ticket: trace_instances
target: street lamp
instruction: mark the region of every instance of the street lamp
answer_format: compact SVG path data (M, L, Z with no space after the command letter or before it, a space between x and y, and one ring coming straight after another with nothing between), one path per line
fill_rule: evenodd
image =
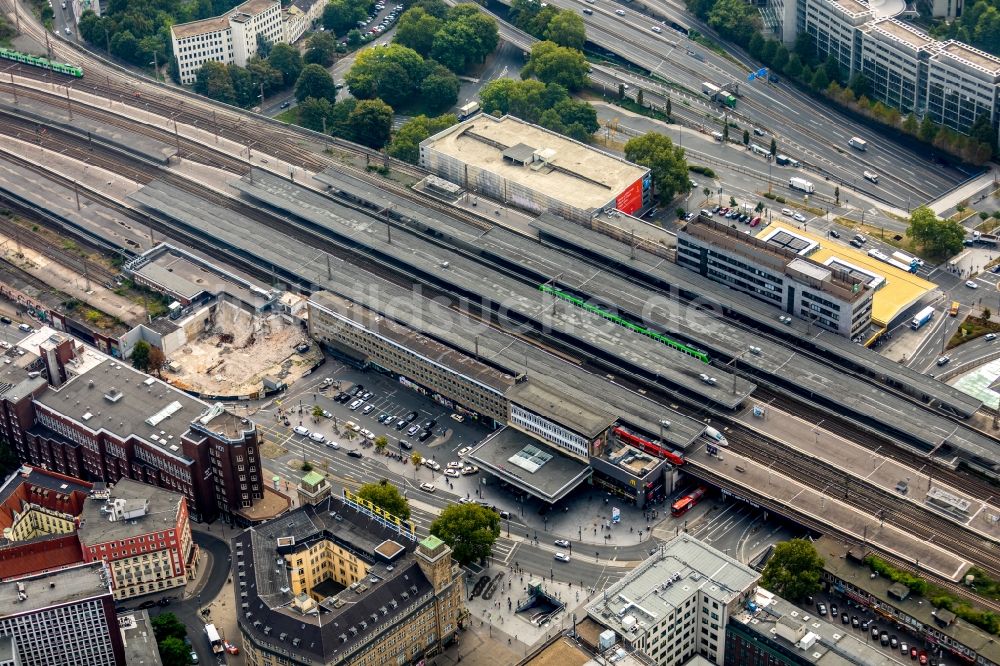
M160 80L158 66L158 60L156 51L154 49L153 54L153 62L148 63L154 65L154 76L155 80L159 82Z

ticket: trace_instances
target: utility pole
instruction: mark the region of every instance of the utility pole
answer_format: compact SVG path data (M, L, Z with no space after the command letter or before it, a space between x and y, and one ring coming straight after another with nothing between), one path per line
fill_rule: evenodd
M78 211L82 210L81 209L79 194L78 185L78 181L74 180L74 193L76 201L76 206Z
M11 81L11 85L14 99L14 103L17 104L18 102L16 89L16 85L14 80L13 71L7 71L10 75Z
M73 115L71 103L70 88L69 84L65 88L69 118L71 122L73 119Z

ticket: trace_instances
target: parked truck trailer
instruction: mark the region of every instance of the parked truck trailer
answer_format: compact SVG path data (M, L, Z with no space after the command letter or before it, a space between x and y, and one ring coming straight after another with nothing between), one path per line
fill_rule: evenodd
M800 190L810 194L815 192L815 188L812 182L803 178L797 177L791 177L789 180L789 188Z

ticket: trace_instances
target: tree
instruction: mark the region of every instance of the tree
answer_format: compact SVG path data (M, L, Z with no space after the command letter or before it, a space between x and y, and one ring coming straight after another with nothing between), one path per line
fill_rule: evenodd
M671 98L668 96L665 102L664 109L664 113L667 118L668 123L671 120L672 108Z
M364 9L359 3L353 3L348 0L331 0L323 7L322 23L325 28L339 37L356 28L358 21L363 20L366 16Z
M839 206L840 204L840 193L839 186L835 186L834 194L835 196L835 205Z
M763 49L765 41L759 32L755 32L749 41L747 49L749 53L752 57L760 59Z
M139 340L134 346L129 358L134 368L145 372L149 366L149 359L151 347L145 340Z
M744 145L749 145L750 141L750 135L749 130L745 129L743 132L743 136L742 141Z
M156 346L150 345L148 357L148 372L153 373L162 378L161 371L166 365L166 357L162 350Z
M811 80L811 85L815 90L822 91L826 89L830 82L830 80L825 69L826 68L817 68Z
M323 417L323 408L319 405L314 405L311 414L314 419L318 419Z
M871 95L871 88L870 83L867 78L863 73L858 72L851 77L848 86L856 98L858 98Z
M305 64L316 64L326 67L332 65L336 57L337 47L337 42L335 37L332 33L326 32L317 32L312 35L309 40L309 45L304 57Z
M458 77L452 71L438 64L421 82L419 88L422 101L430 108L439 112L451 108L457 103L460 84Z
M424 9L420 7L413 7L402 14L397 25L394 40L397 43L412 49L424 57L429 56L434 40L434 36L443 24L442 20L430 14Z
M423 458L419 452L413 452L410 457L410 460L414 467L415 468L419 467L423 462Z
M841 78L840 64L835 56L831 54L828 57L823 68L826 74L828 81L839 81Z
M774 40L767 39L763 45L760 58L765 63L771 65L777 50L778 42Z
M336 90L334 82L327 69L317 63L304 66L295 84L295 95L297 100L301 102L308 98L324 99L332 103L336 100Z
M265 94L269 94L282 88L283 78L281 72L270 65L266 60L254 57L250 61L246 67L246 71L249 76L251 86L254 90L254 95L259 94L260 85L263 85Z
M708 15L707 19L710 26L719 31L722 35L731 39L740 45L747 46L754 33L759 31L760 19L755 8L742 0L717 0Z
M769 151L771 156L775 156L777 153L777 148L776 139L772 137L770 144L770 148Z
M944 219L939 219L928 206L920 206L911 212L907 234L929 254L940 257L951 255L961 250L965 234L963 227L956 221Z
M572 92L578 91L585 87L588 79L587 74L589 66L582 52L572 49L560 46L550 41L542 41L535 44L532 48L531 55L527 64L522 70L521 75L523 79L533 75L545 83L557 83L565 87Z
M796 53L792 53L784 70L787 75L793 78L797 78L801 75L802 69L802 64L800 56Z
M449 545L453 550L453 558L462 565L485 560L491 553L493 544L500 535L500 516L496 511L474 504L453 504L446 507L430 526L429 531Z
M416 51L398 44L391 44L388 48L367 49L358 54L353 65L344 78L352 95L359 99L371 99L377 97L394 106L400 106L413 99L425 72L425 61Z
M811 65L815 62L816 52L814 37L806 31L799 31L796 37L793 49L794 53L799 56L802 64Z
M790 54L788 50L784 45L779 43L774 55L772 62L772 68L779 71L784 71L784 70L788 64L790 58Z
M920 124L917 135L920 140L930 143L935 139L939 128L934 124L929 115L925 115Z
M349 46L353 48L360 46L363 40L363 35L359 29L355 28L348 31L347 38Z
M183 640L173 637L169 637L158 643L158 648L163 666L189 666L191 663L190 650Z
M575 12L563 10L551 19L544 33L544 38L561 46L582 50L586 41L585 26L581 16Z
M430 119L424 115L420 115L408 121L396 131L388 148L388 153L392 156L415 165L419 159L419 143L425 139L458 122L456 116L449 114Z
M990 308L986 307L984 307L981 314L981 319L985 320L989 320L990 319L992 314Z
M299 121L302 126L312 130L321 132L325 130L330 122L333 109L334 108L330 101L326 99L307 98L298 105Z
M298 49L286 43L280 43L275 45L267 59L268 63L282 74L283 82L285 86L291 86L298 78L302 70L303 66L302 60Z
M819 555L811 541L804 539L793 539L789 541L778 543L762 574L760 585L766 589L792 601L798 601L820 590L824 561Z
M971 127L969 133L969 138L977 142L988 144L992 150L996 150L997 140L997 132L993 127L988 113L983 113L978 116Z
M726 123L723 128L722 132L723 136L723 143L725 143L729 141L729 125L730 124Z
M380 150L390 139L393 109L387 104L381 100L360 100L350 114L348 121L351 136L354 141Z
M168 637L174 637L183 640L187 632L186 626L171 612L167 612L152 617L150 623L153 629L155 638L158 642L162 641Z
M376 483L368 483L361 486L357 493L358 496L381 508L404 521L410 518L410 509L407 499L403 497L398 488L390 483L387 479L383 479Z
M677 193L688 190L688 166L684 158L684 149L674 146L670 138L658 133L648 133L642 136L632 138L625 145L626 159L650 168L655 189L663 203L669 202Z
M376 438L374 442L374 447L377 452L381 453L385 450L389 443L388 438L384 435L383 435Z

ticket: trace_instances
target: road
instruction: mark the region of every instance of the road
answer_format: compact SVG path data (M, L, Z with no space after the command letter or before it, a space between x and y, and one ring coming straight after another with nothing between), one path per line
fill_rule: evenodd
M184 600L174 600L166 607L157 606L148 610L151 618L161 613L172 612L184 623L188 630L188 638L199 656L200 664L206 665L217 663L204 637L204 625L212 619L200 616L199 609L202 601L208 602L217 596L225 583L230 573L230 549L227 542L206 531L208 526L198 526L192 523L192 536L196 544L211 555L211 569L201 584L200 595ZM164 597L173 599L178 595L178 590L171 590L162 594L142 596L141 601L155 601ZM121 605L132 608L138 605L139 601L130 600Z
M729 44L726 49L740 62L733 62L690 40L684 35L660 24L661 34L650 30L659 20L606 0L596 0L593 5L580 0L553 0L554 5L575 11L587 7L593 10L593 15L583 15L589 40L624 59L678 85L668 86L640 77L616 73L634 88L643 87L647 103L662 105L669 93L674 109L686 104L702 122L720 126L725 112L700 93L702 81L710 81L718 85L738 83L741 97L731 117L740 127L758 126L777 138L780 151L828 171L832 179L846 185L864 186L893 206L904 208L935 198L968 176L956 169L932 163L924 155L875 134L871 130L789 86L762 82L746 83L746 74L758 66ZM880 184L872 187L856 181L865 168L881 174ZM847 147L850 136L863 136L869 143L868 151L861 153ZM661 11L691 24L691 18L662 2ZM503 38L512 38L510 29L501 29ZM618 82L610 80L608 84L616 91ZM594 76L597 85L604 83L601 76Z

